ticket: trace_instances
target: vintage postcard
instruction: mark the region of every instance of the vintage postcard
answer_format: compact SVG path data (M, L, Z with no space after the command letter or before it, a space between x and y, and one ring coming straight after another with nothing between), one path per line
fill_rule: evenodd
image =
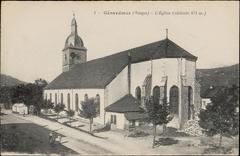
M157 2L147 1L103 2L84 1L34 1L2 1L1 6L1 71L0 80L1 155L174 155L238 155L239 147L239 1L161 1Z

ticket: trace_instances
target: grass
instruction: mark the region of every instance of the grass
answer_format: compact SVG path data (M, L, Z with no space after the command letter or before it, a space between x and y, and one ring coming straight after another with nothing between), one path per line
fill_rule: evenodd
M35 125L30 123L18 123L16 124L5 124L1 125L1 152L11 152L24 153L35 154L33 153L50 154L54 153L57 154L76 154L76 152L60 144L57 144L53 146L49 144L48 139L49 130L46 129L40 126Z

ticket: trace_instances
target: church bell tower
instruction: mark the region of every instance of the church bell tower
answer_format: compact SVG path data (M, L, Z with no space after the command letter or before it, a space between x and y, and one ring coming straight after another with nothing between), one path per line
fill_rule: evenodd
M63 62L62 71L65 72L70 70L77 64L81 63L85 63L87 59L87 50L84 46L84 44L82 40L78 34L77 29L77 23L75 17L75 15L73 15L73 18L71 24L71 33L67 38L65 42L65 46L63 50Z

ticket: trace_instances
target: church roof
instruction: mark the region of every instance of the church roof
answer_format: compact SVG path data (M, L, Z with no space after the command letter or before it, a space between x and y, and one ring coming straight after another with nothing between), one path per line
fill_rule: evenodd
M105 108L105 111L112 112L124 113L127 112L140 112L144 111L140 108L136 98L135 98L131 95L125 95L125 96L114 103L110 105Z
M123 115L125 116L127 120L131 121L132 120L143 120L148 118L148 114L144 112L127 112Z
M97 59L89 61L88 62L75 65L70 71L64 72L51 82L45 89L63 89L86 88L104 88L128 65L129 60L128 56L130 52L131 59L131 63L135 63L149 60L153 59L166 58L185 58L190 59L196 61L197 57L191 54L179 46L169 39L159 41L155 42L128 50L111 55Z

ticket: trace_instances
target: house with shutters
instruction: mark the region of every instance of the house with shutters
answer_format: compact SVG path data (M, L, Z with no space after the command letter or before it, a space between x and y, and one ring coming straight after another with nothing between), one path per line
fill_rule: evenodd
M199 108L199 96L199 88L196 84L196 78L195 74L197 57L188 52L179 46L167 37L165 39L137 47L93 60L87 62L87 50L81 37L78 35L76 18L73 18L71 22L71 34L67 37L62 54L62 73L46 86L44 90L44 98L50 100L55 104L62 103L66 106L66 110L74 110L77 114L81 108L81 102L93 97L97 105L98 115L93 121L103 124L111 123L115 127L121 129L125 129L147 117L144 111L144 102L148 97L153 96L159 100L160 104L165 97L170 107L170 112L175 118L168 124L177 128L182 128L185 122L193 117L193 113Z

